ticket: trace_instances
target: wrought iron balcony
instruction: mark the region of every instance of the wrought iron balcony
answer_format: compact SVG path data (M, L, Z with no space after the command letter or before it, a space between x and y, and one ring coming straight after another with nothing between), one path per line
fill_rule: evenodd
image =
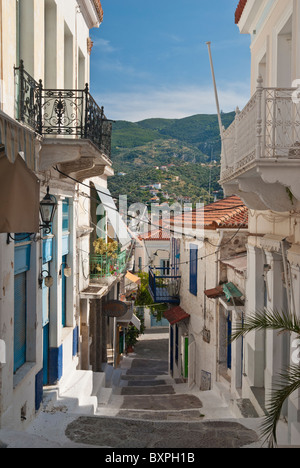
M32 128L35 132L45 137L66 137L84 139L90 140L100 151L110 158L111 156L111 144L112 122L106 118L103 107L100 108L91 95L87 84L84 89L77 90L71 89L44 89L42 81L36 82L26 71L22 60L19 67L15 69L18 85L16 119Z
M90 278L95 280L103 278L107 278L111 277L116 276L125 272L126 267L127 263L127 251L122 251L124 252L119 253L116 258L106 255L90 255Z
M261 210L271 209L277 211L287 211L294 208L300 200L300 188L299 184L300 168L300 107L297 90L293 88L264 88L260 76L256 92L242 111L237 110L235 120L224 134L222 156L221 183L227 196L235 194L240 196L250 208Z
M155 303L163 303L180 304L180 288L181 276L175 276L169 275L165 268L154 268L150 267L149 270L149 288L148 288L152 298Z

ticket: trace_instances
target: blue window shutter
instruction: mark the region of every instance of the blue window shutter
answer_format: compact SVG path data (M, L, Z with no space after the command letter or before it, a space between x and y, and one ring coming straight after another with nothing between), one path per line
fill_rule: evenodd
M64 233L69 231L69 223L70 225L69 218L69 200L67 199L63 201L62 208L62 229Z
M197 283L198 263L198 246L196 245L191 245L190 248L190 291L193 295L197 296Z
M26 362L26 333L27 309L26 304L27 300L26 287L26 272L24 272L15 276L15 282L14 305L14 373Z

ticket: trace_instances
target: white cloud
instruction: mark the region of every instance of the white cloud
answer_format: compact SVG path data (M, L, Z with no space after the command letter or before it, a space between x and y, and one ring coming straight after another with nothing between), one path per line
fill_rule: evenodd
M110 41L102 38L96 38L98 39L94 40L94 47L100 49L101 52L104 53L111 53L116 51L118 49L116 49L112 46Z
M182 118L197 114L216 114L216 105L214 92L212 86L198 87L194 86L190 87L165 88L149 88L133 90L128 92L120 92L104 94L98 100L105 108L105 112L108 118L115 120L124 120L135 122L150 118ZM219 96L220 108L225 112L232 112L238 105L241 110L248 101L250 97L249 86L243 83L230 83L219 88Z

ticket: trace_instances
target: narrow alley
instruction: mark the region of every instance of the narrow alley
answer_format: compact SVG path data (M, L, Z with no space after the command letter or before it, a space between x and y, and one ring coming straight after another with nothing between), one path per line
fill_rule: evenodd
M216 392L200 392L196 389L189 390L186 382L172 379L168 373L168 336L165 329L155 333L146 333L137 344L134 354L124 357L119 368L110 373L107 383L109 398L101 400L96 415L84 414L73 414L63 410L63 405L55 410L42 412L31 427L20 437L7 433L3 441L9 448L32 447L39 448L90 448L137 449L141 448L166 449L177 449L262 447L257 435L260 419L236 419L226 403Z

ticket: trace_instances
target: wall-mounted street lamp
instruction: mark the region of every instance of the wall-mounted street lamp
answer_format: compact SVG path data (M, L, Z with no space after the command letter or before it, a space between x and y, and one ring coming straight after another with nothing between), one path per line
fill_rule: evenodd
M43 270L40 275L39 280L39 285L41 289L43 285L43 281L45 281L45 286L48 288L52 287L54 282L52 277L48 271L47 270ZM43 276L44 273L47 273L47 276Z
M71 277L72 273L72 268L67 265L67 263L62 263L59 274L59 276L62 276L62 271L64 272L64 276L68 278ZM64 269L63 270L63 265L65 265Z
M48 234L51 232L51 227L57 207L57 203L56 198L52 195L49 194L49 187L47 187L47 193L43 200L40 203L40 213L42 221L42 225L40 227L45 230L45 233Z

